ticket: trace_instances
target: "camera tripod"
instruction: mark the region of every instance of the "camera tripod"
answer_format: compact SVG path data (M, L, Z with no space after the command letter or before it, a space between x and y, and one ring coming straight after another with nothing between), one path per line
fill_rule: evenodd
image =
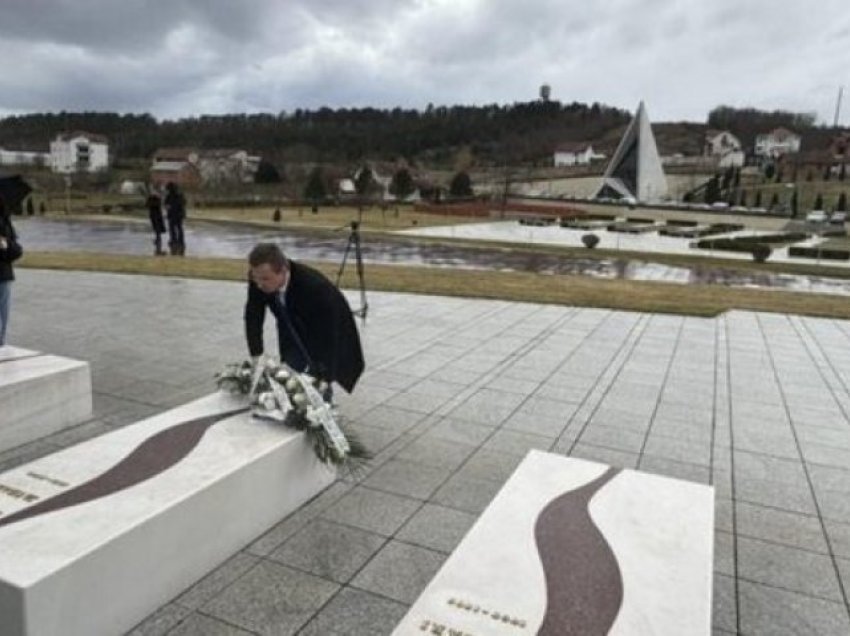
M367 316L368 304L366 296L366 292L359 229L360 221L352 221L350 224L350 231L340 267L337 275L336 284L338 287L345 268L348 257L352 247L354 248L355 261L361 299L361 305L359 309L351 311L354 315L360 317L364 324Z

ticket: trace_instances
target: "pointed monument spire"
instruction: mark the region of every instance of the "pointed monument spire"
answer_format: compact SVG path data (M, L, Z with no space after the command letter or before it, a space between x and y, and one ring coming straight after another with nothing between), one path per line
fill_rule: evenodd
M605 172L596 197L622 198L631 197L639 201L656 201L667 196L667 185L654 137L644 104L641 100L635 115L625 132Z

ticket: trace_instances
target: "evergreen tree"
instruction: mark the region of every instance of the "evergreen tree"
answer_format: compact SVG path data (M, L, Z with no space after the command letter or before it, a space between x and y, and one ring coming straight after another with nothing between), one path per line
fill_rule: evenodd
M824 209L823 208L823 198L822 194L818 193L815 199L813 209L818 210Z
M839 197L836 207L836 211L842 211L842 212L846 211L847 202L846 199L846 195L843 191Z
M846 165L843 161L840 165L839 175L839 179L840 181L844 181L846 176Z
M394 174L391 182L389 188L390 193L395 197L397 201L403 200L409 197L415 190L415 185L409 171L405 168L401 168Z
M449 192L450 196L457 198L469 197L473 195L471 179L467 173L462 171L455 174L451 181Z
M719 177L716 175L707 182L704 194L704 202L711 205L720 199L720 194Z
M773 211L777 209L779 205L779 196L777 192L774 192L773 196L772 196L769 209Z
M764 176L767 181L770 181L775 175L776 170L773 163L770 163L765 166L764 171Z
M256 174L254 179L256 183L260 184L277 183L281 182L281 177L277 168L271 163L263 159L261 159L258 165Z
M327 188L325 182L323 173L321 168L317 166L311 172L306 183L304 197L312 203L315 212L319 204L324 201L327 196Z
M790 206L791 208L791 216L795 218L798 214L798 193L796 187L792 194Z
M368 166L362 166L355 179L355 189L358 195L363 198L369 195L372 191L376 182L372 169Z

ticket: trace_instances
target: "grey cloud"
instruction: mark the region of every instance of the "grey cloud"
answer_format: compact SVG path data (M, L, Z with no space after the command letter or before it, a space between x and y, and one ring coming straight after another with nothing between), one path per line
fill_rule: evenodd
M850 43L850 18L842 0L822 0L815 11L803 3L720 0L612 0L602 3L556 0L244 0L170 0L6 0L0 26L0 56L21 61L0 76L0 113L68 109L134 110L170 117L208 112L277 111L326 106L423 107L427 104L511 102L535 98L540 83L549 82L555 99L605 103L631 109L644 98L654 119L701 119L720 103L819 111L823 119L832 119L828 94L845 82L843 62Z
M155 50L172 30L188 25L215 38L248 40L262 32L269 16L276 16L275 4L266 0L172 0L166 1L140 0L12 0L4 3L2 19L0 23L0 37L14 39L24 45L28 42L50 42L93 50Z

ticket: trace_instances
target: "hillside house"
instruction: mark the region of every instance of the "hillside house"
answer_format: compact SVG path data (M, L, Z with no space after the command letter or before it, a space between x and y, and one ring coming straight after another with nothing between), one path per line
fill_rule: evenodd
M801 137L795 133L785 128L779 127L768 133L756 136L754 154L758 157L765 159L775 159L787 154L799 152L801 144Z
M50 165L53 172L64 174L79 172L93 173L107 169L109 165L109 147L107 138L101 135L80 131L68 133L61 133L50 144Z
M200 173L202 183L206 186L214 186L219 185L253 183L260 161L260 156L250 155L247 151L239 149L207 149L200 151L196 165Z
M735 167L740 167L744 165L745 159L745 154L739 139L729 131L710 130L706 132L703 156L715 158L716 166L720 168Z
M587 142L567 142L559 145L554 151L553 162L556 167L562 166L589 165L594 159L602 159L606 156L595 153L591 144Z
M189 147L159 148L152 157L151 172L151 181L156 184L172 181L186 188L195 188L203 186L216 186L253 182L260 162L260 157L251 155L247 151L239 149L200 149Z
M27 150L16 150L0 148L0 165L15 166L46 166L50 165L50 154L47 152L42 152Z

